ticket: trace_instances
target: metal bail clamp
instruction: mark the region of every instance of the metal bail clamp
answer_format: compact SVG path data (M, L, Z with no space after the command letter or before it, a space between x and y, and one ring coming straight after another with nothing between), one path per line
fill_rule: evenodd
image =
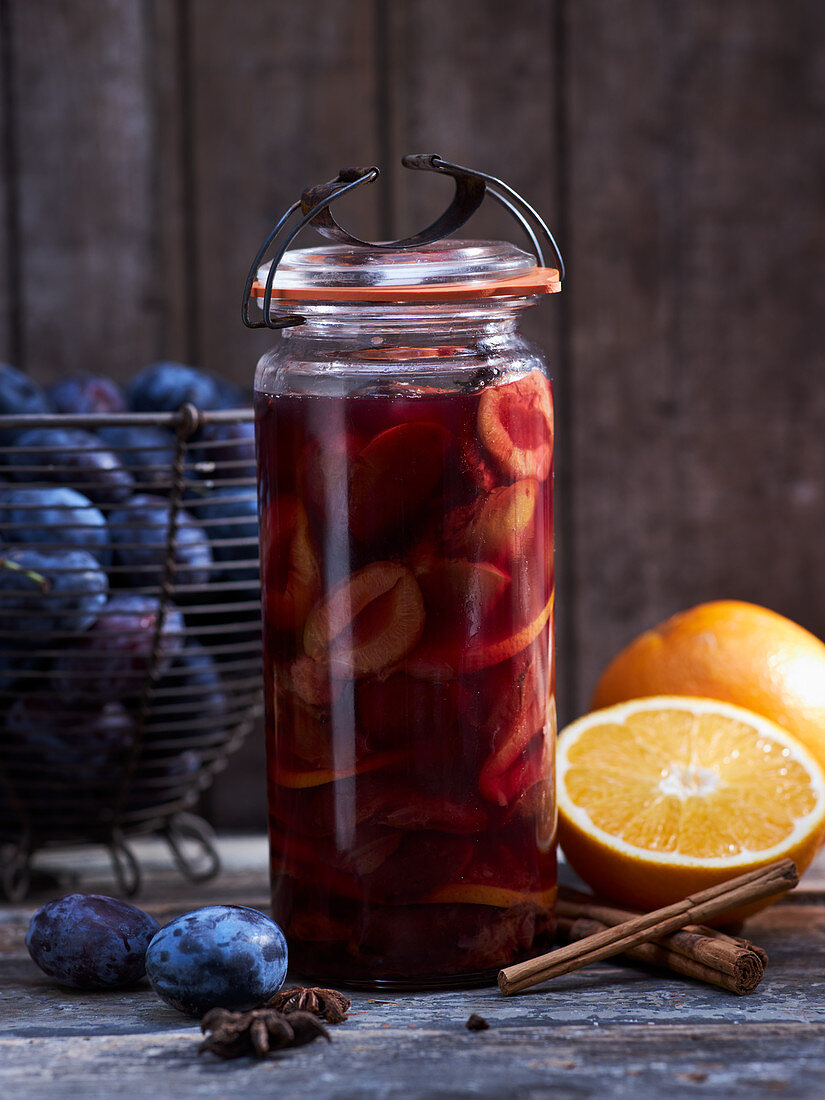
M433 171L451 176L455 182L455 192L449 206L430 226L407 238L389 242L369 242L353 236L338 224L329 208L334 201L363 184L372 183L380 177L380 169L375 166L342 169L334 180L307 188L299 199L286 210L258 250L247 275L242 304L242 319L245 326L252 329L265 327L276 330L305 323L305 317L299 314L273 311L271 307L275 274L285 253L299 233L310 224L323 236L336 241L377 250L397 250L410 249L441 240L457 231L477 211L487 194L506 208L519 223L530 239L540 267L546 266L537 230L549 245L557 262L560 281L565 275L564 262L554 237L540 216L517 192L495 177L445 161L436 154L411 154L403 157L401 162L404 168ZM286 234L269 267L263 297L262 321L253 321L249 315L250 296L263 258L298 210L302 216Z

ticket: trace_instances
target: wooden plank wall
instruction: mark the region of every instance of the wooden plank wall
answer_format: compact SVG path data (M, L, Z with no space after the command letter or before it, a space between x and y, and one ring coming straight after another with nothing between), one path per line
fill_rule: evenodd
M635 633L682 606L721 595L761 601L825 635L825 572L818 566L825 525L825 378L822 331L825 308L825 7L817 0L690 0L345 0L242 0L0 0L0 82L5 93L0 124L0 352L45 381L69 369L92 368L123 378L160 355L188 360L238 379L248 379L268 338L240 327L237 301L248 261L276 215L308 183L330 178L343 164L379 162L386 177L346 213L363 235L397 235L422 225L447 197L444 182L406 174L397 165L402 152L431 150L505 177L549 217L564 247L570 273L564 292L529 320L529 334L547 347L555 373L559 408L559 661L563 715L581 711L604 661ZM262 820L261 744L253 739L218 782L211 805L218 824L259 825ZM503 216L483 214L474 234L510 235Z

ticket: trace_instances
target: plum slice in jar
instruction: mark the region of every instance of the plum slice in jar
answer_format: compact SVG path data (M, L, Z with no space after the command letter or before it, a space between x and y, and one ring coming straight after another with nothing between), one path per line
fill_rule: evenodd
M317 559L310 539L306 512L301 502L295 496L283 494L276 499L262 512L262 522L265 526L264 543L268 557L264 569L267 624L276 631L293 632L302 627L311 608L320 593L320 574Z
M374 436L357 457L352 470L349 526L355 537L365 542L380 540L415 520L431 499L443 476L445 460L450 443L450 432L440 423L419 421L403 423L385 429Z
M355 678L375 674L401 660L415 645L423 632L425 618L424 603L418 583L410 570L397 562L373 562L341 582L310 612L304 631L304 649L311 658L324 661L342 674Z
M534 370L515 381L487 388L481 395L478 414L478 435L483 445L501 471L512 479L531 477L544 482L552 469L554 419L552 397L549 384L540 370Z

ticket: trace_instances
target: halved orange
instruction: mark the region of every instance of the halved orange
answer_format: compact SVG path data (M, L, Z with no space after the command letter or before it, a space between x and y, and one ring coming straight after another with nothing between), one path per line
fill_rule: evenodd
M559 840L572 867L597 893L633 908L652 909L674 902L696 891L784 857L793 858L801 874L812 861L825 831L825 775L802 743L768 719L732 704L694 697L658 696L633 700L591 713L568 726L558 738L558 774ZM725 916L724 922L739 920L770 903L770 899Z

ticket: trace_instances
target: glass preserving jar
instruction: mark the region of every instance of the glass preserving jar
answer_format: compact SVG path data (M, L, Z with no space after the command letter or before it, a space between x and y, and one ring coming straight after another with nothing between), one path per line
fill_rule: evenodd
M273 305L299 308L305 323L288 329L258 364L255 387L259 467L266 714L273 915L287 935L293 969L320 982L418 987L486 982L503 966L546 949L553 934L555 889L554 710L553 404L544 358L517 330L520 313L558 285L558 275L509 243L454 240L394 251L340 245L287 252L276 275Z

